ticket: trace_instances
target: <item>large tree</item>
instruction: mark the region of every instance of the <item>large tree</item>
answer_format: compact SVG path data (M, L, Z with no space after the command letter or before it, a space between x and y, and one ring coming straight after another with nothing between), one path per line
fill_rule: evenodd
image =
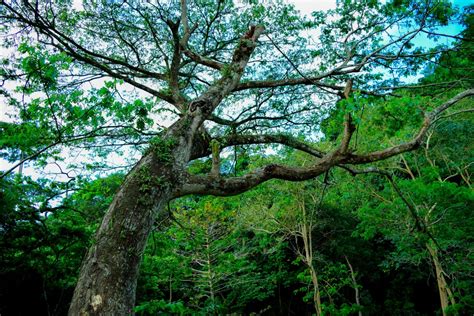
M416 74L428 63L436 62L440 54L456 47L418 48L415 43L426 43L426 38L441 37L436 27L447 24L455 13L447 1L395 1L382 4L375 1L339 1L337 9L326 12L316 12L309 18L302 18L291 6L278 1L268 5L227 1L103 1L88 1L74 7L71 1L1 1L0 8L6 51L12 53L11 60L3 62L2 73L3 81L11 81L1 93L18 111L17 121L2 124L4 157L18 162L0 176L5 177L24 162L33 161L43 165L61 157L61 150L71 154L75 148L98 149L97 164L83 158L85 164L94 170L113 166L110 160L119 150L133 160L137 152L131 149L146 146L118 190L96 234L94 242L84 259L69 313L73 315L124 315L133 313L136 284L141 258L154 221L163 211L170 200L190 194L237 195L271 179L301 181L317 177L337 166L353 173L357 165L373 163L417 148L440 114L458 102L474 94L474 90L462 80L446 83L449 88L445 94L420 105L426 114L418 132L402 143L368 152L357 152L353 138L358 122L351 114L357 106L356 99L393 94L403 83L402 78ZM235 146L254 144L282 145L300 150L316 158L313 164L303 167L272 163L243 174L221 169L219 156ZM323 148L316 148L314 140L320 138L319 128L328 111L334 106L345 113L339 130ZM190 161L210 157L212 164L208 174L189 172ZM159 126L163 113L173 113L167 118L173 122L166 127ZM55 162L63 174L64 164ZM17 82L18 88L8 90Z

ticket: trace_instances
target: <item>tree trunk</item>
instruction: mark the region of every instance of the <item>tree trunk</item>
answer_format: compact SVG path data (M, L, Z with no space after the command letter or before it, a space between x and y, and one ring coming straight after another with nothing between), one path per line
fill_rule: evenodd
M317 316L321 316L322 314L321 302L319 284L317 274L313 266L311 264L309 267L311 278L313 285L313 301L315 305L316 314Z
M170 187L159 186L158 179L163 180L151 174L152 165L157 163L153 154L145 155L134 169L130 172L110 206L95 237L94 243L89 250L80 272L80 276L69 311L69 315L132 315L135 299L135 290L141 258L146 245L147 238L153 227L154 221L158 213L168 201L170 197ZM159 166L158 171L164 175L164 166Z
M355 299L356 303L359 308L361 307L360 301L360 297L358 285L356 280L356 276L353 268L350 262L347 257L346 255L345 258L350 270L352 282L355 293ZM358 313L358 316L362 316L362 312L359 309Z
M322 308L321 303L319 283L317 273L314 267L313 262L312 232L313 228L312 222L312 218L307 218L305 203L303 198L301 198L301 208L303 217L302 219L303 221L300 232L303 240L304 248L304 260L309 270L311 279L313 286L313 300L315 308L316 314L318 316L322 316Z
M209 144L206 140L207 134L204 129L200 129L205 119L238 84L252 52L256 46L256 40L263 31L263 27L259 26L250 29L241 40L233 55L230 75L223 76L212 85L198 98L187 104L183 103L177 108L188 109L179 120L167 129L163 136L152 143L149 150L128 175L108 210L96 235L96 239L84 260L68 315L128 315L133 314L136 284L142 255L150 232L157 214L170 199L181 195L182 186L187 180L186 165L195 153L199 158L208 154ZM179 42L178 40L177 60L172 61L179 63ZM179 93L175 91L175 98L180 100ZM174 70L179 69L175 64Z
M435 269L439 295L440 295L440 302L443 316L447 315L446 310L450 305L454 305L455 303L454 297L449 287L443 274L444 273L440 262L438 257L438 253L436 248L427 243L426 246L431 256Z
M93 243L84 259L69 311L69 315L132 315L135 302L135 293L140 264L149 234L152 230L156 218L170 199L176 197L176 193L183 182L183 167L190 159L193 143L192 139L198 126L192 118L184 118L169 128L168 132L153 145L130 172L114 198L97 232Z

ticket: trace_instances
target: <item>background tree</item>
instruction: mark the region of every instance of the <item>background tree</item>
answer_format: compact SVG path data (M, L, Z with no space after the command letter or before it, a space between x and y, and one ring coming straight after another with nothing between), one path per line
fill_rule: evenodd
M356 165L376 162L416 149L422 142L427 132L442 113L459 101L474 94L473 90L453 90L432 100L424 117L415 118L421 127L396 144L383 147L373 144L363 151L351 140L357 126L353 113L357 112L357 96L377 95L401 84L400 78L415 74L448 47L425 50L413 44L419 34L436 35L436 26L447 24L454 12L446 1L397 1L380 4L375 1L341 2L336 10L314 13L312 18L301 18L292 7L278 2L268 8L258 4L235 4L229 1L187 3L183 0L179 3L107 2L85 2L80 9L74 9L68 1L55 3L2 1L0 10L9 48L17 48L11 61L4 63L2 74L5 80L20 80L17 92L3 90L3 94L18 111L18 121L1 126L6 136L2 143L10 159L19 162L0 176L4 178L16 167L32 159L39 164L61 159L60 151L95 147L102 158L88 166L96 170L116 167L106 164L114 154L129 155L133 164L104 217L82 266L70 309L70 314L131 314L134 305L136 282L142 255L155 221L170 200L190 194L233 195L244 192L270 179L297 181L312 179L338 166L351 170ZM217 165L207 174L192 174L187 170L188 162L211 155L211 143L218 144L217 151L244 144L279 144L300 150L317 158L307 167L270 163L240 175L216 174ZM317 148L312 144L326 108L338 100L343 92L347 100L339 103L341 119L333 142ZM172 112L171 123L167 128L159 126L153 113ZM103 85L87 89L84 84L105 77ZM143 150L138 162L132 150L117 151L126 147ZM388 68L397 78L385 82L383 74ZM304 33L312 29L321 34L310 40ZM147 96L137 97L133 89L143 91ZM295 137L299 133L307 135L303 140Z

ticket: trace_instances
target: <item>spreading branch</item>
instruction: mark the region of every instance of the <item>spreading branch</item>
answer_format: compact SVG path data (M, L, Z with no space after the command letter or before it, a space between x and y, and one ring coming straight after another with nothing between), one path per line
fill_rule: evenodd
M279 179L291 181L302 181L311 179L322 174L333 166L334 161L330 155L314 166L309 168L292 167L275 164L271 164L261 168L256 169L240 177L222 178L217 179L210 175L188 175L188 182L177 192L177 196L181 196L189 194L208 194L218 196L229 196L238 194L249 190L262 183L271 179Z
M308 76L304 78L291 78L275 80L245 81L241 83L233 90L234 92L252 89L272 88L292 86L303 86L303 85L319 87L319 88L332 90L336 94L343 93L345 86L333 84L326 83L320 80L328 77L339 74L335 71L332 73L326 73L321 75L315 76ZM380 96L385 95L376 92L364 89L353 89L352 91L365 95Z
M216 80L209 88L196 99L191 102L189 108L191 112L197 112L193 115L200 117L200 125L205 120L222 101L226 97L233 91L240 81L242 75L251 55L255 49L257 40L265 28L259 25L260 26L251 26L249 30L240 40L233 54L231 63L226 66L229 70L229 73L223 74L220 79ZM201 111L195 111L198 107ZM193 107L193 104L198 106Z
M372 152L364 155L355 155L347 150L351 135L353 131L350 120L346 119L344 136L340 146L332 152L324 155L312 166L305 168L271 164L254 170L240 177L221 178L217 181L211 175L188 175L188 181L176 195L180 196L190 194L208 194L220 196L235 195L249 190L262 183L271 179L279 179L291 181L302 181L311 179L320 175L333 167L338 166L351 170L346 164L363 164L383 160L417 148L438 116L453 105L465 98L474 96L474 88L460 93L439 106L427 115L419 131L413 139L407 142L379 151ZM250 136L237 135L222 139L223 146L231 144L244 143L279 143L303 150L317 157L324 154L303 143L295 142L294 139L283 136L260 136L256 135Z
M132 65L122 60L101 54L86 48L71 37L58 30L54 24L43 18L37 8L30 5L26 5L32 16L27 16L21 13L11 6L4 2L1 3L14 15L11 18L26 26L32 27L37 30L38 34L42 34L51 40L49 45L53 46L78 61L100 70L114 78L120 79L167 102L171 104L176 104L175 100L170 96L139 82L131 78L133 76L124 75L118 70L111 67L111 65L120 66L128 69L130 74L138 76L135 77L144 77L153 78L161 80L167 80L164 74L153 72L137 66Z
M220 142L222 148L227 147L238 145L263 144L279 144L283 145L302 151L311 155L318 158L322 158L326 153L307 143L289 135L280 134L278 135L246 135L232 134L227 136L218 138L219 144Z

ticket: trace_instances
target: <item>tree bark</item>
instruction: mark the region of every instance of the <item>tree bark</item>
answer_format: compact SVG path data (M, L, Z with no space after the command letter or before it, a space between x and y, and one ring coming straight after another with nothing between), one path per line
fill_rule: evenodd
M132 315L135 302L135 292L142 255L146 246L147 239L153 227L156 218L170 199L174 197L178 187L185 181L184 166L190 159L193 148L193 138L199 127L200 115L185 116L169 128L168 132L160 139L158 145L150 147L147 152L129 173L114 198L97 232L93 243L84 259L69 311L69 315Z
M146 245L147 238L152 229L156 217L170 199L170 188L164 187L151 187L157 184L151 182L157 179L147 174L147 169L156 163L153 153L144 157L131 172L115 197L97 233L93 244L89 250L83 264L68 315L132 315L135 301L135 290L141 258ZM164 167L160 166L158 170L164 173Z
M304 260L309 270L311 279L313 286L313 300L316 313L317 316L322 316L322 309L318 276L315 268L313 262L313 256L312 235L313 227L312 222L313 220L312 215L309 219L307 216L305 203L303 197L301 197L301 204L300 202L303 217L302 219L303 221L300 232L303 240L304 248Z
M440 303L442 311L443 316L447 315L446 311L449 306L455 304L454 296L453 295L451 289L450 289L444 276L444 272L438 257L438 252L436 248L428 243L427 242L426 246L429 252L435 268L436 277L440 299Z

